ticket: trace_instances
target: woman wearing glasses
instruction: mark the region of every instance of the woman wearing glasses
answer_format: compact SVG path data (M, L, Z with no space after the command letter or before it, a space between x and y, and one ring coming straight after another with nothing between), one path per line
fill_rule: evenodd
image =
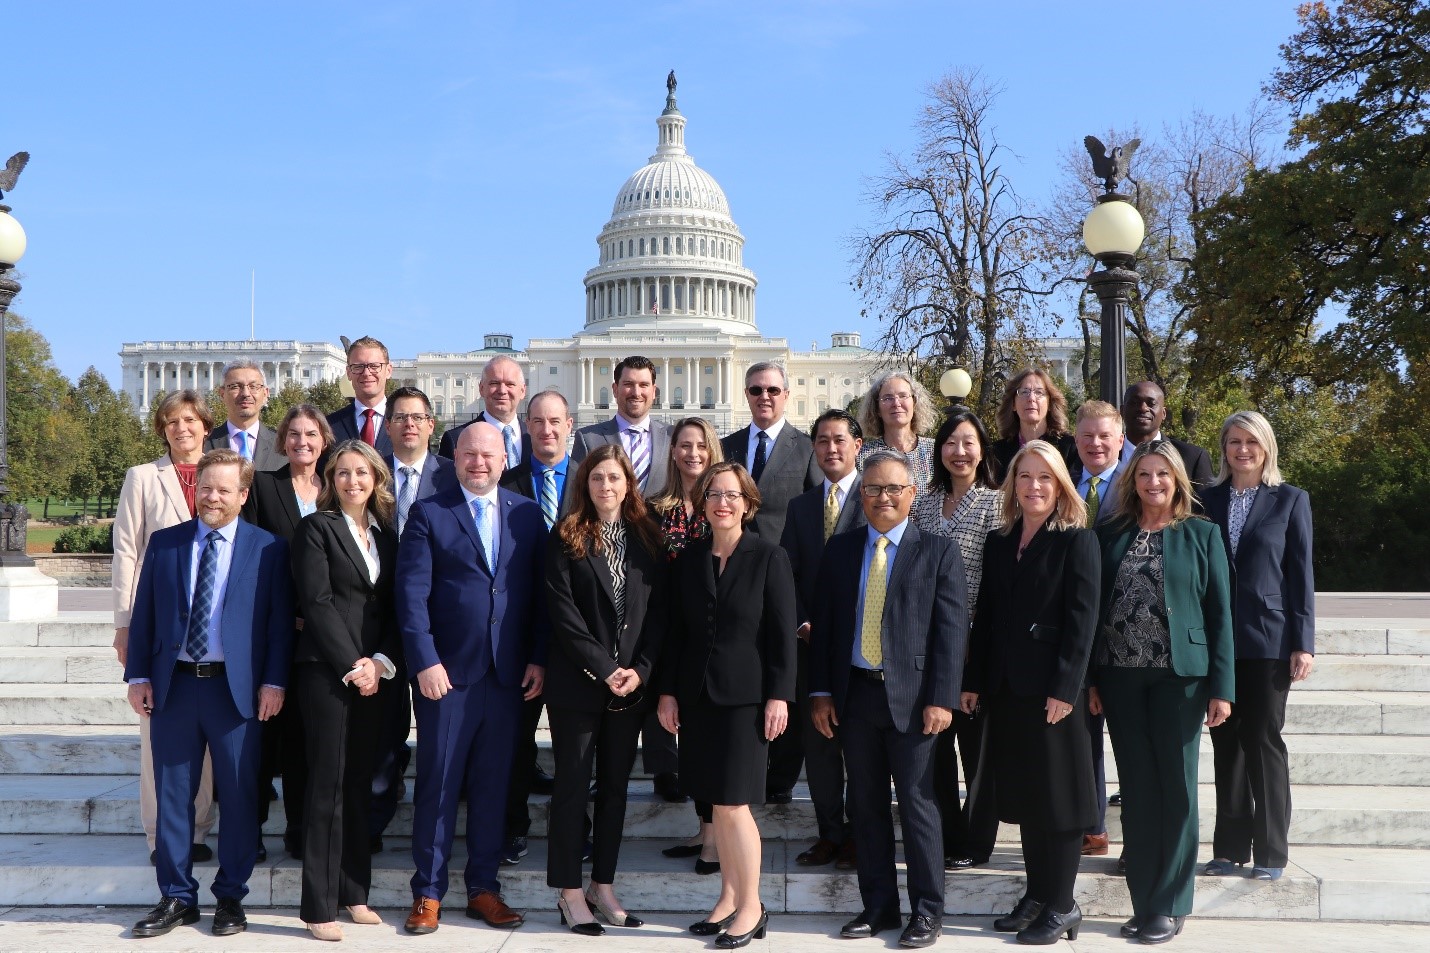
M881 375L861 399L859 421L865 436L865 443L859 455L860 467L869 455L879 449L894 449L905 455L912 467L916 494L921 495L927 491L934 472L934 440L927 436L921 436L929 431L938 418L931 398L925 388L904 371L894 370Z
M573 479L571 512L559 522L549 542L547 568L552 647L547 662L545 690L555 763L555 778L549 818L547 885L556 888L562 921L575 933L592 936L605 933L596 915L613 926L640 927L644 921L626 911L612 890L627 803L627 785L649 696L646 690L668 618L663 595L665 569L659 533L638 491L635 473L620 446L598 446L583 460ZM592 840L592 870L589 891L581 891L585 812L594 761L597 785Z
M760 506L760 493L742 465L728 461L710 466L697 487L713 536L688 545L673 567L675 605L658 676L660 721L667 731L680 733L680 777L693 798L711 803L722 876L721 894L708 917L689 928L696 935L717 935L716 947L736 949L765 934L768 916L759 900L762 843L749 805L765 800L768 743L786 730L796 675L796 622L794 578L787 554L776 544L744 530Z
M1040 368L1028 368L1016 374L1006 382L996 418L1000 439L993 444L993 456L997 464L997 477L1001 482L1009 472L1009 465L1016 454L1029 441L1039 439L1053 445L1062 456L1065 466L1071 471L1078 460L1075 440L1069 429L1067 401L1048 373Z

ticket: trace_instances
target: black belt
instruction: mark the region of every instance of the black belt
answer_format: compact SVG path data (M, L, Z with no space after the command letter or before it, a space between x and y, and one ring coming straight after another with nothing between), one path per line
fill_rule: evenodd
M175 663L175 671L194 675L199 678L211 678L223 676L225 672L225 663L221 661L195 663L181 660Z
M880 669L868 669L856 666L851 666L851 673L856 676L871 681L884 682L885 678L884 671Z

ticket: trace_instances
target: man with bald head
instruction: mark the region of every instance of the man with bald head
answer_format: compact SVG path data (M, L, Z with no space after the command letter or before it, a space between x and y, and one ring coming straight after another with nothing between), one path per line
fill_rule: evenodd
M448 883L448 867L459 799L465 791L468 811L466 880L467 916L507 930L521 924L523 917L502 902L497 873L502 844L502 819L522 702L542 692L547 630L542 600L547 530L539 504L498 486L508 458L502 432L483 420L465 428L453 447L459 486L412 504L400 541L396 581L397 613L407 665L414 679L413 705L418 734L412 849L416 871L411 879L414 903L404 929L418 934L435 932Z
M490 359L483 368L479 386L484 408L472 421L444 432L439 445L438 455L455 460L457 444L462 434L477 422L486 422L498 430L506 456L505 467L511 469L529 460L531 447L524 439L518 419L518 411L527 391L523 369L512 357L502 355Z

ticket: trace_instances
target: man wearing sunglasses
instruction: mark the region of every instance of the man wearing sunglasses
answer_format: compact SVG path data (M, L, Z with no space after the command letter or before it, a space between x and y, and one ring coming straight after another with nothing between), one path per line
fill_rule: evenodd
M256 470L273 471L283 467L288 461L275 451L276 432L261 423L260 416L270 394L261 367L253 360L242 358L231 362L224 367L220 392L226 412L226 422L215 427L205 439L203 450L230 449L251 462Z

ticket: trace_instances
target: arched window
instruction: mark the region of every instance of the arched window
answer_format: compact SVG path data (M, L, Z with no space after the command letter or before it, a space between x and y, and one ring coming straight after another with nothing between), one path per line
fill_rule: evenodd
M458 416L462 415L465 409L465 400L461 397L453 397L453 412L454 416Z
M684 404L683 393L683 388L678 386L674 388L673 402L672 407L677 408L683 408Z
M435 397L433 400L433 407L435 416L442 417L445 411L445 403L442 397Z
M646 256L646 239L642 238L639 242L639 252L641 256Z
M700 242L700 256L705 257L707 254L707 245L706 240L702 238Z
M675 246L677 255L680 255L684 254L682 237L677 236Z
M670 253L670 239L668 235L662 238L662 254L669 255Z
M713 389L711 386L704 387L702 407L706 409L714 408Z

